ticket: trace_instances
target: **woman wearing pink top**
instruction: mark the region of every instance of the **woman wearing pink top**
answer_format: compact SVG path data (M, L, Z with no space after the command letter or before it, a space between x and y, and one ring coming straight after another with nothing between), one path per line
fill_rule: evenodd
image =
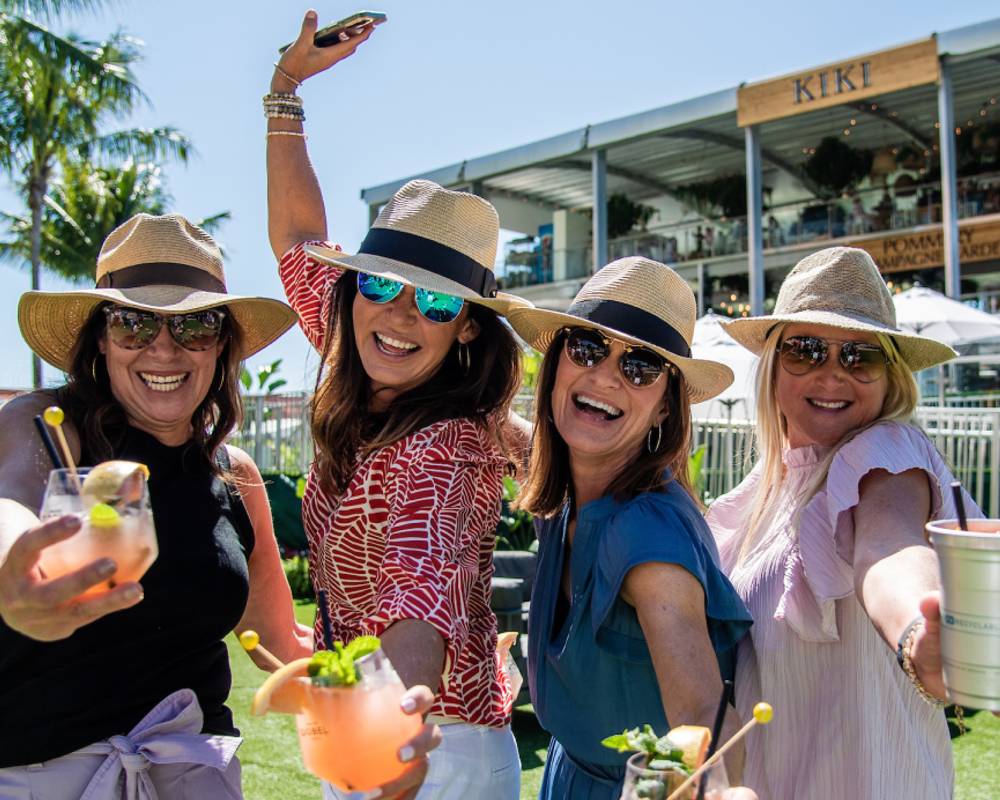
M748 737L745 783L771 800L867 798L941 799L952 796L953 772L949 735L940 700L946 697L941 672L937 562L922 533L927 520L955 515L948 486L954 478L930 440L910 421L919 396L912 373L953 358L953 351L939 342L898 331L891 297L870 255L859 249L829 248L802 259L785 280L772 316L732 321L725 328L734 339L761 356L758 372L757 464L741 485L712 504L707 518L719 543L723 566L754 617L751 635L740 644L736 681L738 709L745 718L760 697L774 704L775 718L764 735ZM981 515L969 496L964 497L971 516Z

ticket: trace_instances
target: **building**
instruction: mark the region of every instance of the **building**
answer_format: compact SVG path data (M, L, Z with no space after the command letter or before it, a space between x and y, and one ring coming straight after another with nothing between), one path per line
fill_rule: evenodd
M507 246L499 272L504 287L546 307L563 308L592 271L616 257L641 253L675 266L695 290L700 309L736 316L767 311L787 270L807 252L836 242L869 249L894 289L919 281L955 297L972 298L989 311L1000 307L1000 18L836 63L807 68L783 77L728 89L415 175L483 195L497 206L503 228L524 234ZM372 217L406 178L361 191Z

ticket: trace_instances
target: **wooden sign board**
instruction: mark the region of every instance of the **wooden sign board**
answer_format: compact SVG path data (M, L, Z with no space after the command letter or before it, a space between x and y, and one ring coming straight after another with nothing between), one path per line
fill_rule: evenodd
M943 230L940 224L921 231L902 235L896 234L875 238L868 238L844 244L866 250L874 259L883 274L905 271L942 267L944 262ZM961 221L959 225L960 264L965 264L1000 259L1000 214L992 217Z
M738 90L738 124L742 127L865 99L873 96L939 81L940 67L936 38L932 37L918 42L762 82L742 85Z

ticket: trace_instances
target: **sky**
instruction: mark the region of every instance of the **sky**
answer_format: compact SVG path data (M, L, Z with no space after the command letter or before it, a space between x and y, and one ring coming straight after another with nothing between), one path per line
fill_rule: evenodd
M892 46L1000 15L995 1L852 0L806 5L788 0L677 3L672 0L635 0L627 4L561 0L484 2L473 0L386 0L368 8L388 13L389 19L355 55L302 87L310 152L323 187L331 236L350 253L363 239L369 220L360 189L586 126L753 81ZM278 46L294 39L308 4L226 0L116 1L100 13L68 18L52 26L98 39L119 27L146 43L136 76L152 103L124 125L175 125L192 138L198 153L187 166L171 163L165 171L175 210L195 220L227 209L233 216L217 235L229 253L226 267L229 292L282 297L274 260L267 241L264 160L265 124L260 101L268 86ZM0 263L0 388L24 388L30 385L30 356L16 325L17 298L30 287L28 270ZM297 328L250 360L251 369L282 357L281 375L292 389L310 388L318 360ZM322 25L359 9L339 0L315 3ZM0 178L0 209L17 212L20 201ZM42 289L57 290L67 286L46 274ZM45 365L45 382L59 382L60 372Z

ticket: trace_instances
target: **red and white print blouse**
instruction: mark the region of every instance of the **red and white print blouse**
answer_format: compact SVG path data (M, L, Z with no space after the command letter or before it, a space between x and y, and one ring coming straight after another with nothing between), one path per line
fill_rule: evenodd
M446 643L446 664L440 695L430 714L458 718L470 723L500 727L510 722L512 696L496 650L496 619L490 608L493 548L506 460L480 426L465 418L440 421L370 455L357 469L345 493L338 496L324 492L311 470L303 500L303 515L310 551L310 570L314 586L327 590L334 638L348 641L362 634L380 635L396 620L419 619L435 627ZM343 272L308 256L302 243L292 248L282 258L278 270L289 302L299 315L300 325L313 346L322 351L330 309L330 288ZM321 627L317 625L316 640L322 641Z

